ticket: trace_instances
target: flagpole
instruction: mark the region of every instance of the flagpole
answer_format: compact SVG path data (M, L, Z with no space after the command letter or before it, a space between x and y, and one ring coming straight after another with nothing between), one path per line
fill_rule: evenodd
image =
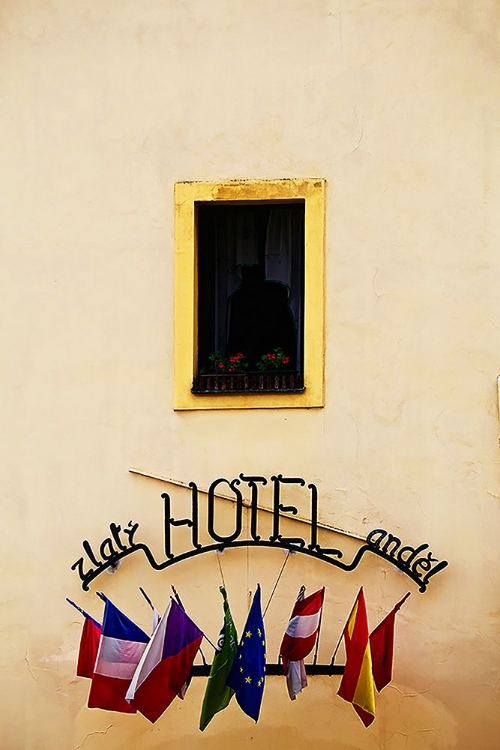
M330 665L333 666L334 664L335 657L338 651L344 633L345 625L341 632L341 634L335 649L333 653ZM352 614L352 609L351 612Z
M406 601L411 594L411 592L407 592L407 594L398 602L396 606L398 612L401 607Z
M262 617L264 618L271 602L284 570L285 566L288 561L290 554L290 550L288 550L285 560L279 573L276 581L268 601L263 613Z
M183 604L177 591L174 586L175 585L171 585L171 588L173 592L174 596L175 599L181 608L185 611L184 605Z
M341 634L333 654L330 664L333 666L335 657L337 653L341 643L344 634L345 628L350 619L356 605L359 595L359 591L358 594L351 609L350 613L342 629ZM362 586L360 590L362 590Z
M221 564L219 557L221 553L217 550L216 549L215 553L217 557L217 560L221 578L224 589L226 589L227 591Z
M322 623L322 619L324 604L325 587L323 587L323 600L320 613L320 617L317 634L315 650L313 661L313 665L316 665L319 645L321 627Z
M85 611L74 602L67 597L66 596L66 601L76 609L83 615L87 618L94 620L94 618Z
M155 608L151 600L146 593L144 589L140 586L139 585L139 589L141 593L144 597L147 603L148 603L152 610L155 610Z

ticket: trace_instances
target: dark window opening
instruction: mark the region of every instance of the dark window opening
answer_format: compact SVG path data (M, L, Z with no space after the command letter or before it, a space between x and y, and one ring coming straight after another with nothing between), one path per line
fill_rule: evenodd
M269 203L197 204L198 339L197 344L198 368L193 387L193 392L303 390L304 270L304 201L290 202Z

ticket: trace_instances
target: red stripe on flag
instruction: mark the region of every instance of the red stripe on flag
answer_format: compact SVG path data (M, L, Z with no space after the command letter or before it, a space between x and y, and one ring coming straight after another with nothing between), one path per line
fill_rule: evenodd
M126 701L125 697L130 681L106 676L94 673L88 701L88 708L98 708L127 713L136 713L136 708Z
M193 662L202 639L202 635L193 642L189 644L178 653L163 660L155 667L141 685L136 689L134 697L131 702L142 714L152 722L156 721L171 703L176 696L182 689L189 676Z
M280 654L283 660L284 671L286 674L288 661L299 661L303 659L310 653L314 646L316 641L319 624L319 619L318 624L314 632L310 635L306 637L302 637L292 636L285 632L280 649ZM324 597L324 587L305 598L296 601L290 618L309 616L318 614L322 608Z
M361 588L343 633L345 642L346 654L346 664L338 692L339 696L351 703L366 727L374 721L375 709L375 703L368 624L364 594Z
M82 629L79 650L76 675L82 677L92 678L97 657L100 636L101 634L101 627L95 623L92 619L85 617Z

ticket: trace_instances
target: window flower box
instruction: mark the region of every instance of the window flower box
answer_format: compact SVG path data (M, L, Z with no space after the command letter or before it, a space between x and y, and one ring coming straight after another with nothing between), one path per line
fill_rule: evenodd
M302 375L295 371L274 371L252 372L240 374L207 374L195 376L193 384L192 392L196 394L203 394L252 393L281 393L300 392L304 391L304 387Z

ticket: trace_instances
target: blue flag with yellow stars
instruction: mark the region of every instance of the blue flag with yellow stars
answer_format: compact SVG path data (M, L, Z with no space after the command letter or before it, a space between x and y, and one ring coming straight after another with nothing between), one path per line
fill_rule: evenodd
M265 676L266 652L265 634L261 608L261 594L260 585L258 585L232 667L227 679L226 684L235 691L237 701L243 711L257 722L259 715L264 690Z

